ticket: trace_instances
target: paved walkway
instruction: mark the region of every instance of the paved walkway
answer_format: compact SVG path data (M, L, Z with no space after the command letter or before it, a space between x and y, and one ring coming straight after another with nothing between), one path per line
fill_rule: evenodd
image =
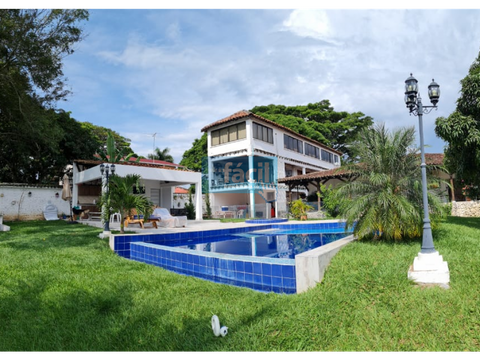
M174 233L179 232L202 231L236 228L250 226L262 226L266 224L251 224L243 222L227 222L223 223L219 220L188 220L186 228L173 228L159 227L157 230L150 225L146 224L144 229L135 224L131 225L125 229L126 232L147 233ZM327 222L335 222L339 220L329 220L301 221L289 220L287 224L301 224ZM100 221L80 220L77 222L102 229L103 227ZM110 223L110 230L120 230L120 223L116 222L114 223ZM278 223L282 225L287 223Z

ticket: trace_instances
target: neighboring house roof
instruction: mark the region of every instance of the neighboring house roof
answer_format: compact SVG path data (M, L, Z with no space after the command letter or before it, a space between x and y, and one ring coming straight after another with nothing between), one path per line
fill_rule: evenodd
M193 172L192 170L188 170L186 167L166 162L162 161L161 163L157 163L145 162L141 161L137 163L135 162L118 162L113 164L120 165L136 166L145 167L158 168L172 170L184 171ZM105 163L105 161L97 160L74 160L75 163L83 165L91 165L93 166ZM160 162L157 159L156 162ZM144 160L146 159L141 159Z
M139 163L150 164L158 165L162 165L178 167L184 167L184 166L177 164L161 160L156 160L144 158L139 159ZM123 164L127 164L131 162L135 162L137 159L136 157L131 157L126 161L123 159L124 160ZM95 154L94 156L98 158L100 158L100 154ZM108 154L106 158L109 158Z
M339 178L343 178L351 174L351 171L348 171L341 168L313 172L306 174L283 178L278 179L278 183L298 182L302 181L307 182L310 180L314 180L325 181L331 179ZM427 165L442 165L444 158L444 154L436 153L431 154L425 154L425 161Z
M180 187L176 187L174 191L174 194L188 194L188 190L184 188Z
M252 117L256 119L267 123L271 125L281 129L305 140L312 143L316 144L337 154L342 156L342 153L334 149L329 147L324 144L296 132L288 128L273 121L260 116L246 110L242 110L233 114L229 116L214 122L202 128L201 131L204 132L212 128L213 127L237 120L247 117Z
M184 166L177 164L161 160L156 160L143 158L138 161L141 163L159 165L167 165L171 166L180 167L184 168ZM130 157L129 161L133 161L133 162L137 160L137 158L131 157Z

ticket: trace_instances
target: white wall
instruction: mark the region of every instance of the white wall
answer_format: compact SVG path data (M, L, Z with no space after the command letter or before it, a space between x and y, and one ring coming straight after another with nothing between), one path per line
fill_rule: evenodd
M49 201L57 207L59 216L63 213L70 214L70 207L69 202L62 200L61 195L62 191L61 187L56 188L48 187L22 186L23 185L13 186L10 185L6 186L0 186L0 214L4 214L4 221L23 220L44 220L43 210ZM30 191L31 195L27 195ZM58 193L58 197L54 196Z

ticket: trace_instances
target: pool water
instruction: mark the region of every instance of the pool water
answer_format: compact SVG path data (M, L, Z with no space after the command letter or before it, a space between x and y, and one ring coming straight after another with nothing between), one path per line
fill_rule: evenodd
M295 255L320 247L349 235L350 233L340 232L311 231L288 230L278 231L241 233L237 234L210 238L206 241L203 239L166 242L164 245L214 253L249 256L288 259L294 259Z

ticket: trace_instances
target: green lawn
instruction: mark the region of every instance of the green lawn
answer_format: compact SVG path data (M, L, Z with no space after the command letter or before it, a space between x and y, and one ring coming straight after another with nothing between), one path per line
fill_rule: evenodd
M175 274L160 268L119 258L109 249L107 241L96 237L100 230L82 225L69 225L63 221L9 223L13 231L0 233L0 351L304 351L480 351L480 218L450 218L433 234L436 247L449 264L451 281L449 291L438 287L420 288L407 280L407 271L420 248L420 240L397 244L354 242L340 251L333 259L322 284L304 294L296 295L265 294ZM229 334L224 338L214 336L209 322L213 313L219 316L221 324L229 327Z

